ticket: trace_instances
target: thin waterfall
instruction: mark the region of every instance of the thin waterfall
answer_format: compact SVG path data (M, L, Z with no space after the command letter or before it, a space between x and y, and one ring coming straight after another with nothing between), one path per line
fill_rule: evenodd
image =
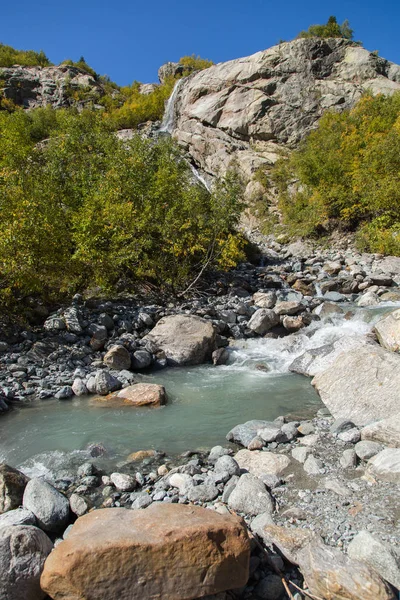
M186 78L183 78L178 80L175 84L174 88L171 95L168 100L163 119L160 127L159 132L162 133L172 134L174 126L175 106L176 100L178 96L183 83Z
M196 168L193 164L189 162L189 165L196 180L200 182L207 190L207 191L211 193L211 189L205 178L202 177Z

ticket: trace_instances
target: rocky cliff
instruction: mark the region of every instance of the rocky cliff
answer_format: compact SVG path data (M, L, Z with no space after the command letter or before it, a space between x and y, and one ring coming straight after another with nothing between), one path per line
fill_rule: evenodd
M67 107L77 103L77 98L83 103L85 98L92 101L101 97L104 93L102 86L89 74L77 67L66 65L47 67L28 67L18 66L7 68L0 68L0 91L3 97L25 108L35 108L50 104L55 108Z
M225 171L232 159L237 157L240 168L248 178L260 165L273 163L282 147L294 147L313 128L325 110L342 110L351 108L365 91L388 94L400 89L400 67L366 50L350 41L342 39L313 39L296 40L280 44L251 56L218 64L188 77L180 85L175 101L168 109L174 113L172 135L205 173L212 175Z

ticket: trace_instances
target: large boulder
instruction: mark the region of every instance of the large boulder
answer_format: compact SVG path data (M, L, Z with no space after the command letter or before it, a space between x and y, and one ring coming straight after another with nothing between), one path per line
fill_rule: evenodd
M400 412L387 418L375 422L368 425L361 430L361 439L385 444L387 446L400 448Z
M211 322L197 316L191 315L174 315L162 318L144 339L152 341L161 350L163 350L167 358L168 363L175 366L194 365L203 363L211 358L212 351L215 349L215 331Z
M329 600L361 600L395 600L395 596L391 589L381 578L376 571L362 562L350 558L337 549L320 543L310 543L297 553L297 560L308 587L313 595Z
M327 369L316 375L312 381L322 400L335 418L343 418L350 419L357 425L364 425L372 421L387 417L398 412L398 392L400 385L400 356L376 346L359 346L357 352L351 351L341 353Z
M353 538L348 547L348 555L352 558L365 563L378 572L380 576L394 586L395 588L400 589L400 563L399 558L393 550L391 546L382 542L366 530L362 530Z
M398 309L381 318L375 325L374 330L381 345L388 350L395 352L399 352L400 348L400 309Z
M331 343L315 348L309 349L295 359L289 366L289 370L293 372L312 377L322 372L332 365L337 357L343 352L353 351L357 352L360 347L374 344L371 340L364 336L355 335L353 336L343 336Z
M264 335L266 333L280 322L279 316L272 309L262 308L256 311L252 316L248 324L249 329L260 335Z
M239 451L238 451L234 457L240 468L256 476L261 478L265 475L273 475L280 476L290 464L291 462L290 458L286 455L269 452L260 451L256 450L252 451L244 449Z
M32 478L26 486L23 498L23 507L34 514L40 527L45 531L52 532L59 532L67 525L70 512L69 502L66 497L47 482L37 478Z
M120 391L105 397L96 397L92 399L92 403L101 404L104 406L114 408L120 406L160 406L166 404L166 392L164 386L156 384L146 383L137 383L121 390Z
M400 484L400 448L386 448L374 456L369 460L367 469L369 473L382 480L395 483Z
M40 578L45 562L53 547L52 542L43 531L33 526L17 525L11 525L0 528L0 598L7 600L40 600L47 595L40 589Z
M3 463L0 466L0 514L19 507L22 503L22 500L25 488L29 480L23 473Z
M97 510L78 519L67 538L57 546L46 562L41 581L42 589L55 600L73 600L80 598L111 600L126 598L133 600L148 600L158 598L165 600L188 600L242 586L248 581L250 546L246 529L241 519L232 515L222 515L209 510L193 506L157 503L144 510L108 509Z

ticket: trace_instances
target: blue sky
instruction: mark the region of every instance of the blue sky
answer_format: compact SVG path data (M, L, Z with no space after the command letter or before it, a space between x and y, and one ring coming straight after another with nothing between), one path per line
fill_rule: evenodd
M19 0L19 2L5 2L1 8L0 41L21 49L43 49L55 64L69 58L76 60L82 55L97 72L108 75L121 86L136 80L144 82L157 81L157 68L167 60L177 61L181 56L194 53L217 62L245 56L278 43L280 39L287 40L293 39L299 31L314 23L325 23L332 13L341 22L347 18L355 32L355 38L362 41L367 50L378 50L380 55L394 62L400 63L399 27L400 17L400 0L340 0L333 2L322 0L229 0L166 1L158 0L120 0L116 2L100 0L72 0L61 2L54 0Z

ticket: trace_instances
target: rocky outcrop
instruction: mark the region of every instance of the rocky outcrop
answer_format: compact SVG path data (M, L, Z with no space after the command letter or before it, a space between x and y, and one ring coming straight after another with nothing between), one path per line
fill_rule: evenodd
M391 93L400 89L400 67L383 59L346 39L296 39L250 56L215 65L187 78L181 86L175 103L173 135L202 170L212 175L225 171L233 159L237 159L242 171L248 178L261 165L275 162L278 152L285 146L293 147L313 128L326 110L342 110L352 107L366 89L376 93Z
M36 108L51 105L55 108L63 108L77 104L73 93L78 92L82 102L89 101L95 101L104 94L103 88L91 75L79 68L67 65L46 67L30 67L18 66L7 68L0 68L0 91L4 97L25 108Z
M145 338L154 343L158 348L164 352L170 365L175 365L179 366L200 364L211 358L211 354L214 349L215 341L215 332L212 323L200 317L192 315L175 315L162 318Z
M400 384L400 356L376 346L367 345L358 347L357 352L351 351L341 353L327 369L316 375L312 381L322 400L335 418L343 418L350 419L357 425L364 425L398 412L398 391Z
M158 598L165 600L188 600L242 586L248 581L250 545L246 529L241 519L231 515L222 516L213 511L193 506L160 503L143 510L107 509L95 511L78 519L66 540L59 544L47 560L41 580L41 587L55 600L73 600L77 598L100 598L107 600L127 598L144 600Z

